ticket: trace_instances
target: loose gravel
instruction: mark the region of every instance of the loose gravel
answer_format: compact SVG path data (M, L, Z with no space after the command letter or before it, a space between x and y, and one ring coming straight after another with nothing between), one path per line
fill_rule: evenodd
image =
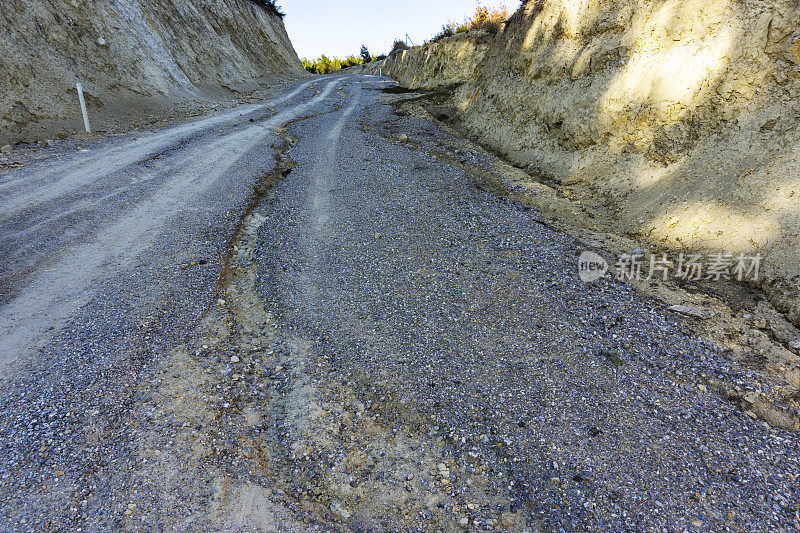
M17 363L1 392L0 528L10 530L92 530L437 531L662 531L800 531L797 433L769 427L719 395L722 383L751 395L770 385L714 346L695 337L685 323L627 285L608 278L586 285L576 275L582 243L555 229L541 213L501 195L451 161L491 167L491 155L477 149L447 152L452 138L425 120L396 114L382 91L390 82L372 77L335 77L336 85L308 89L300 99L320 97L280 133L283 139L248 154L240 171L224 175L195 208L182 211L137 260L92 286L92 296L47 347ZM54 234L45 250L27 247L34 270L59 248ZM32 277L4 270L12 299ZM10 258L24 238L21 234L2 248ZM36 231L53 235L56 222L38 225ZM100 224L104 213L93 210L88 222ZM121 197L107 209L126 209Z
M445 135L426 121L395 115L372 83L361 83L361 106L342 133L334 159L325 160L313 139L326 135L330 122L309 120L289 130L301 141L290 153L298 168L277 187L256 254L261 270L261 291L290 331L314 342L313 353L326 356L336 371L357 377L365 389L376 386L391 392L398 402L430 415L448 440L455 463L467 471L482 463L512 497L507 508L491 510L495 521L505 512L523 514L526 527L550 530L766 530L799 528L797 434L766 427L708 389L707 382L725 381L747 386L747 369L738 368L726 355L689 334L676 318L626 285L610 279L586 285L577 277L576 260L582 249L580 243L547 227L537 212L483 190L468 174L437 159L435 138ZM487 518L467 516L471 528L491 529Z
M263 176L273 170L275 152L285 141L269 131L234 170L217 175L190 176L178 185L169 181L178 172L192 167L171 167L191 154L202 160L204 145L250 127L275 115L268 106L251 115L233 114L197 128L177 126L189 135L170 136L152 152L138 150L154 139L165 140L164 132L99 142L88 153L58 152L45 161L0 175L4 205L14 205L0 215L0 247L3 312L26 294L70 306L63 317L49 309L30 324L11 313L0 324L4 381L0 393L3 416L0 422L0 531L119 529L130 505L142 497L133 474L144 467L136 453L139 432L146 432L151 422L139 418L141 404L151 395L146 378L157 369L161 359L194 328L214 298L230 242ZM132 148L138 155L117 171L88 176L75 171L82 184L64 196L34 198L37 183L42 189L71 185L66 174L43 172L43 168L91 164L98 153L129 154ZM155 198L172 198L152 220L133 220L138 225L151 224L141 240L133 244L136 254L121 246L125 239L99 243L97 236ZM49 339L39 339L26 350L7 350L8 333L37 331L42 320L50 320ZM57 264L63 280L90 278L76 299L60 285L34 285ZM118 252L99 266L72 261L74 249L93 245L101 253ZM294 104L305 102L318 93L315 86L304 85ZM14 204L16 195L42 202L34 205L27 200ZM203 179L204 188L196 187L196 177ZM290 93L291 89L278 91L277 98Z

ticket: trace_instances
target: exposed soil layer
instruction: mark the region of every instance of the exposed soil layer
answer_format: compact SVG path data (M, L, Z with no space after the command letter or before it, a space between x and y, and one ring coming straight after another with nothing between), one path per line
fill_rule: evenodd
M461 131L528 173L532 180L548 184L588 212L603 211L610 215L586 220L599 229L673 251L764 255L759 287L790 321L800 325L800 173L797 168L800 126L800 12L796 4L781 0L757 0L752 2L633 0L570 2L563 0L528 0L497 33L469 32L392 55L386 60L360 69L375 74L379 68L408 88L452 90L436 111L457 121Z
M0 69L3 73L4 92L0 107L0 145L69 135L84 130L75 83L82 82L93 131L110 131L136 124L193 103L223 100L234 94L248 93L306 76L285 30L282 19L266 7L243 0L225 0L210 2L199 0L128 0L70 1L37 0L4 2L0 15Z

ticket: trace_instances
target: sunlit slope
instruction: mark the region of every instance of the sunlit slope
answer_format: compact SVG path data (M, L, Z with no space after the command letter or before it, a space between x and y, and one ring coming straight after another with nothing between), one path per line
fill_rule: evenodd
M768 287L778 304L800 322L800 307L796 305L800 258L800 173L797 168L800 115L800 8L793 2L773 1L690 0L686 1L623 0L608 1L550 0L524 3L497 35L475 31L392 56L383 66L384 71L410 86L429 87L461 83L452 98L466 129L520 165L556 183L567 195L613 209L617 232L634 233L668 247L764 254L766 278L781 283Z

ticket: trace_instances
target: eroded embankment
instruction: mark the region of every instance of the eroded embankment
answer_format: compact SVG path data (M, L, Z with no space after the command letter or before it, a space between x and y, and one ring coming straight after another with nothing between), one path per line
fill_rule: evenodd
M656 299L665 311L682 317L682 328L723 351L736 368L757 371L758 390L772 390L769 395L755 394L740 385L733 375L711 379L703 373L694 376L707 387L740 406L748 415L784 429L800 429L797 391L800 386L800 362L791 345L800 337L800 331L790 323L757 291L744 285L707 280L689 283L656 277L652 279L634 279L627 281L641 292ZM424 151L434 158L462 169L473 177L478 187L535 209L542 216L535 219L537 223L572 236L585 248L594 249L610 261L640 246L636 241L594 229L590 222L597 214L582 211L577 204L565 198L554 188L531 180L526 173L499 158L486 153L473 143L454 134L421 143L410 138L402 142L408 146ZM446 97L446 90L423 93L397 87L389 87L383 90L391 94L398 116L415 116L438 121L439 127L451 130L447 117L442 117L441 98Z
M223 0L212 2L196 0L110 0L57 2L49 0L3 2L0 8L0 67L4 81L3 98L0 102L0 144L35 140L48 136L69 134L84 129L75 84L82 81L94 130L103 130L161 113L188 99L214 98L235 92L247 92L305 75L279 15L263 1Z
M432 114L456 119L461 130L576 202L583 212L592 214L587 224L676 252L694 250L706 253L760 254L764 256L760 287L795 324L800 324L800 183L797 165L800 135L800 12L796 4L779 0L736 2L725 0L694 0L687 2L648 0L583 1L541 0L525 2L497 35L474 31L394 55L377 66L407 87L426 89L451 89L447 101Z

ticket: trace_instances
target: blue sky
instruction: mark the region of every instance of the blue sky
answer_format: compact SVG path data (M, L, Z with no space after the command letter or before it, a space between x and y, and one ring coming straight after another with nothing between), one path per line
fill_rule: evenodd
M278 4L286 14L285 23L291 39L300 57L315 58L324 53L329 56L344 57L351 54L357 55L362 44L366 44L373 55L388 52L395 38L404 38L407 33L416 44L432 36L449 20L461 22L466 15L475 11L476 0L351 0L331 1L309 0L277 0ZM505 4L511 13L519 6L519 0L501 1L486 0L481 3L489 8Z

